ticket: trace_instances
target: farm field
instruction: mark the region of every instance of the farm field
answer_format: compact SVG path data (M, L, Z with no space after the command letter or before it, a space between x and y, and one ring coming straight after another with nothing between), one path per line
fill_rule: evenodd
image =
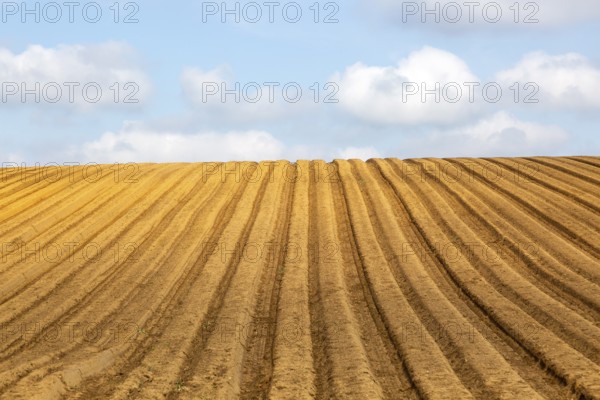
M336 399L600 399L600 157L395 160L391 159L244 163L154 164L34 169L5 168L0 176L0 399Z

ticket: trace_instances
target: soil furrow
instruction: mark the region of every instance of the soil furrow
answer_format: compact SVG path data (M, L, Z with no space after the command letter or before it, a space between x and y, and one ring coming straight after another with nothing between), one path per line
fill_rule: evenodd
M62 220L61 215L70 215L78 212L90 203L97 197L103 197L111 188L110 180L114 178L110 175L106 175L97 182L91 183L80 181L69 186L67 190L63 190L59 193L48 198L33 206L34 212L28 212L30 208L20 208L11 217L2 222L2 231L0 234L0 240L11 242L18 238L22 241L27 240L22 237L28 230L32 229L38 234L43 232L50 228L58 220ZM140 173L137 183L119 183L123 185L138 184L143 186L143 182L139 179L146 177L148 172L156 171L156 167L147 169ZM43 203L42 207L39 205Z
M511 262L507 262L501 258L494 259L488 256L488 252L477 250L486 249L488 245L485 241L463 222L456 212L439 193L432 188L428 180L423 183L410 186L419 198L419 203L426 205L428 213L433 216L436 224L447 238L452 238L451 245L456 246L463 255L457 264L471 265L482 276L502 294L538 320L543 320L546 327L550 329L559 337L569 343L579 351L595 362L600 361L600 329L592 323L539 289L533 284L526 280L511 267ZM531 237L534 241L540 241L539 235L534 233Z
M78 321L73 321L75 315L82 312L93 301L96 305L104 296L105 302L112 301L118 301L119 297L136 289L136 285L131 286L128 290L123 290L116 287L107 286L114 282L109 278L120 272L122 280L129 274L134 274L134 270L127 271L123 269L129 266L140 266L144 264L127 262L132 254L129 254L117 263L110 257L97 263L104 266L98 271L88 268L87 272L96 272L96 279L92 279L93 289L84 291L79 299L75 298L67 304L60 304L60 297L51 297L43 303L49 305L56 304L52 314L44 314L42 309L36 314L28 315L24 323L36 323L45 326L56 326L63 328L81 323L85 324L93 322L95 326L102 327L107 326L106 313L109 313L112 307L101 306L101 312L92 312L93 316L86 320L80 316ZM179 185L184 178L190 176L183 171L179 178L175 179L176 175L170 180L165 179L161 181L164 187L145 199L156 205L164 207L166 203L171 203L170 207L165 210L171 217L177 210L177 205L192 186L193 180L187 185ZM44 365L48 362L48 356L57 352L64 354L90 344L98 345L103 338L99 337L92 341L75 340L71 337L67 338L61 340L69 339L65 342L61 341L52 343L42 340L38 340L35 344L43 349L38 349L38 355L34 352L30 357L35 357L27 365L27 370ZM157 230L150 229L140 226L140 253L144 254L147 249L158 235L165 233L161 230L172 221L169 217L160 220ZM136 215L133 221L123 221L124 227L117 237L109 240L115 240L133 227L134 222L138 221L153 208L141 209L142 215ZM40 330L37 335L32 337L30 341L34 340L44 333ZM85 279L79 281L81 289L87 283ZM18 371L17 378L27 371ZM172 187L177 187L178 191L172 191ZM119 293L111 293L116 288ZM178 192L179 199L173 196ZM196 193L200 187L197 183ZM154 217L162 214L156 213ZM77 287L77 282L72 283ZM64 290L70 290L66 286ZM21 359L25 354L21 353ZM188 192L188 197L192 194ZM56 288L53 293L60 288ZM57 350L52 350L53 346ZM42 358L39 353L43 354Z
M458 283L489 316L496 321L499 327L519 341L556 374L566 381L576 393L592 397L598 396L600 383L595 376L600 370L598 365L581 354L555 335L563 332L551 331L545 326L549 322L542 317L538 321L502 295L482 277L475 267L485 266L486 262L480 258L475 263L471 261L477 254L465 253L458 263L446 259L444 263L449 272ZM433 200L437 195L429 190L427 194L432 197L419 196L420 200L408 201L408 209L420 230L428 242L430 247L436 248L435 243L454 243L460 239L456 232L449 234L437 229L429 229L425 231L422 227L433 221L448 232L454 231L436 211ZM487 271L494 274L496 279L505 280L503 287L509 290L536 289L530 285L523 286L524 282L517 279L514 284L506 283L506 278L512 276L509 269L505 267L501 270L509 275L501 275L496 265ZM403 189L395 187L397 193L406 193L407 189L421 190L418 184L414 183ZM390 160L397 168L397 172L403 170L398 161ZM476 237L471 239L472 244L480 241ZM524 331L523 326L531 327L532 331ZM460 227L463 223L457 222L453 226ZM527 290L526 297L532 296ZM585 346L580 345L581 350L585 350ZM590 348L586 353L593 354ZM444 216L452 212L444 212Z
M246 189L246 184L237 184L231 176L223 183L218 185L218 194L199 208L190 207L184 228L174 235L173 245L161 247L170 248L169 252L159 257L162 262L155 263L158 269L150 275L139 285L147 289L127 299L124 306L129 307L131 317L142 334L137 336L134 344L123 349L123 361L112 368L117 371L131 371L127 374L121 373L106 378L105 382L90 378L84 383L83 398L87 398L86 393L102 391L104 397L129 398L140 390L149 375L156 373L152 365L162 363L168 358L164 351L173 352L174 343L179 343L181 338L173 339L169 336L179 333L169 329L177 315L186 315L177 308L193 293L192 285L197 284L199 277L204 271L204 266L209 255L209 244L217 240L231 221L238 201ZM156 281L163 283L153 290L150 285L156 285ZM164 396L170 389L170 385L164 388ZM113 319L119 310L115 309ZM166 232L165 239L171 236ZM142 312L134 310L138 307ZM152 260L158 257L150 256ZM194 229L199 230L193 234ZM210 224L207 220L215 223Z
M37 168L0 170L0 399L308 399L562 399L600 399L600 168L600 157L530 157L522 158L391 159L316 161L139 164L133 177L125 166L111 165L64 167Z
M342 243L336 221L336 207L333 196L334 184L319 177L316 183L317 209L317 221L319 236L319 246L317 256L318 273L324 306L325 332L326 345L331 357L331 379L329 383L340 398L369 398L374 399L383 397L383 391L380 384L376 379L369 360L368 351L363 341L359 320L359 316L354 308L351 291L355 288L349 287L345 274L345 265L348 257L344 257ZM322 171L327 169L326 164L317 162L316 167ZM352 370L352 374L347 373Z
M332 379L333 369L331 361L331 354L327 346L326 323L324 316L325 305L319 277L319 256L321 249L319 226L317 222L318 218L318 205L317 182L323 178L317 163L313 161L309 166L309 227L307 240L309 245L307 256L308 268L309 300L309 311L313 366L316 373L316 378L315 382L317 399L331 399L334 393L329 383Z
M600 211L600 207L597 198L589 198L588 192L579 191L574 187L565 184L565 182L557 181L553 181L547 177L543 179L531 174L525 177L525 181L533 182L552 192L559 194L573 203L577 206L586 208L592 212L592 215L597 216ZM510 165L506 160L500 159L483 159L479 160L475 160L475 162L481 165L486 162L492 165L496 165L505 170L512 171L513 174L517 174L521 173L514 165ZM580 195L574 195L577 191Z
M387 326L394 342L420 395L425 398L472 398L471 392L465 388L454 372L432 335L428 331L419 329L423 325L416 311L408 301L407 293L403 292L393 274L382 249L377 240L377 234L373 230L367 207L361 199L359 186L351 179L342 179L345 196L348 201L348 208L359 253L365 269L365 275L373 294L373 299ZM446 389L440 391L440 385Z
M358 249L356 239L353 233L348 203L350 199L345 197L341 180L339 161L335 161L335 168L338 172L339 182L332 182L334 190L334 199L339 211L339 220L337 224L340 228L340 250L345 258L350 258L343 264L354 265L354 268L348 270L349 280L349 286L357 288L351 291L359 303L354 307L360 311L360 320L363 321L361 336L376 339L363 341L364 343L372 370L383 391L386 398L395 398L402 393L402 398L411 399L419 398L418 393L411 380L407 370L400 357L389 332L376 307L372 292L364 273L364 269Z
M310 295L308 286L309 254L309 162L298 161L292 178L293 190L289 226L283 251L282 270L277 272L280 285L276 306L275 323L272 354L272 377L269 383L268 398L313 399L317 396L315 371L313 367L311 328L309 312Z
M450 184L438 179L429 180L448 195L446 199L453 202L453 209L462 216L462 220L473 229L477 229L487 246L479 251L486 252L487 259L502 258L524 277L553 297L587 316L598 325L597 312L600 308L600 288L565 266L546 251L548 247L562 247L556 245L556 241L548 240L551 236L539 233L545 231L539 225L537 231L532 230L538 223L525 215L516 215L511 204L500 199L490 201L490 205L483 203L480 199L495 199L496 193L490 193L486 185L481 185L477 182L471 182L468 186L458 181ZM577 258L571 258L568 263L578 263ZM564 252L571 257L574 252Z
M600 180L596 179L592 174L587 173L584 168L570 162L561 158L556 158L556 159L544 157L529 157L523 159L540 164L554 171L550 172L549 170L548 174L560 180L569 181L571 185L579 186L579 180L580 180L592 185L587 185L588 188L595 188L596 191L600 189ZM558 178L562 175L565 175L569 178ZM571 179L574 177L578 179ZM592 190L590 193L593 194Z
M29 239L35 245L27 247L27 242L18 253L8 254L3 261L3 269L0 273L4 283L0 288L1 304L7 307L6 303L51 273L55 270L63 271L66 267L66 262L70 261L74 254L81 254L81 250L86 248L97 235L105 231L117 221L130 212L137 200L144 197L153 191L153 187L144 186L120 187L105 198L97 199L96 205L90 210L82 211L80 216L71 215L68 224L56 224L40 238L40 233ZM126 202L113 202L119 195L124 196L129 200ZM139 196L128 193L128 189ZM23 265L24 269L16 268ZM103 217L100 223L100 216Z
M600 232L593 228L589 223L598 218L587 211L576 210L571 203L571 213L563 212L564 199L562 205L554 207L551 205L556 204L553 200L555 194L542 188L541 192L535 192L522 187L520 183L507 180L501 185L479 172L474 172L473 175L490 187L515 203L515 207L520 208L524 213L531 214L531 218L545 224L549 230L569 241L575 248L571 251L575 253L584 252L587 260L581 261L584 265L594 261L600 254L600 250L594 243L600 240ZM589 279L597 279L597 268L593 266L587 269L587 275ZM549 246L548 251L554 251L555 256L562 259L568 253ZM448 160L454 165L463 165L461 160ZM580 263L574 264L566 260L564 264L578 266ZM586 222L581 223L574 221L574 217ZM581 268L580 272L585 273L585 269ZM581 218L577 213L579 211Z
M133 351L140 351L151 336L151 330L154 326L148 320L154 316L158 318L162 315L158 309L170 304L168 295L160 292L166 290L172 295L175 287L182 286L168 283L166 274L174 275L169 279L184 279L179 275L181 269L172 267L168 262L176 251L181 251L175 243L179 243L196 224L204 208L201 200L198 205L190 202L182 206L188 211L179 211L173 221L165 219L156 227L157 243L148 247L136 264L137 270L126 271L130 278L123 281L130 283L130 290L123 291L116 285L103 292L84 310L89 315L96 316L95 322L100 326L116 326L125 325L128 329L126 338L109 337L104 336L92 343L84 342L74 344L77 351L70 360L66 360L58 367L54 367L49 371L58 370L64 376L69 376L74 371L81 371L74 381L79 385L82 379L96 374L95 366L99 362L105 362L104 368L117 368L124 358L134 360ZM46 381L55 381L60 374L53 373L45 378ZM227 207L210 210L216 214L225 212ZM243 187L229 184L228 188L244 189ZM193 179L190 183L198 187L200 176L197 181ZM81 315L77 319L86 321L86 315ZM218 216L213 215L214 221L219 222ZM153 268L144 268L144 266L154 264ZM154 291L150 286L151 282L156 287ZM141 291L145 286L149 291ZM139 310L130 310L136 306ZM92 380L92 385L99 382ZM208 193L204 193L202 197L206 197Z
M274 345L276 336L277 310L285 266L286 248L286 239L289 238L291 213L294 197L294 185L276 169L274 179L282 181L283 191L277 204L281 204L278 211L278 215L271 243L267 242L260 252L262 257L267 257L268 263L258 283L258 298L252 316L252 329L247 329L249 338L245 346L247 351L243 356L241 389L240 398L251 400L259 398L266 399L268 394L273 372Z
M505 397L510 394L520 397L537 398L537 393L519 377L502 357L447 299L426 271L421 259L416 257L402 259L406 255L401 251L409 241L398 225L394 223L395 215L388 201L384 197L382 191L378 190L368 193L363 189L377 187L377 184L364 163L354 166L358 175L354 180L364 184L362 192L366 202L372 204L369 208L376 210L371 221L376 230L376 237L381 239L387 254L394 256L396 260L403 260L396 268L399 284L406 286L407 297L419 314L424 327L436 340L442 351L460 378L475 396L481 398L490 398ZM480 358L488 360L489 365L481 362ZM456 328L460 328L459 332L452 332ZM397 245L391 246L397 240ZM466 331L469 335L462 335Z
M394 190L393 185L383 171L387 168L391 172L386 161L377 159L369 161L373 176L378 179L380 187L386 192L386 196L396 213L399 224L406 235L408 242L402 249L403 257L418 257L423 263L427 272L434 280L448 299L488 341L493 345L519 374L524 379L539 393L546 398L565 398L570 396L570 392L555 375L547 373L538 367L538 360L527 351L522 348L521 344L508 335L501 329L488 317L486 312L475 303L448 272L444 265L444 261L435 247L430 247L428 241L420 232L404 204L406 198L399 198ZM473 340L473 329L467 329L463 326L456 329L457 333L466 340Z

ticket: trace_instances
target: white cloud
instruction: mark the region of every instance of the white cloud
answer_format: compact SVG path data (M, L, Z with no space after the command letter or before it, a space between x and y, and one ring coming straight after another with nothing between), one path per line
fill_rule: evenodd
M473 30L496 29L500 28L509 29L563 26L588 21L600 20L600 3L595 0L545 0L541 2L516 2L512 0L502 0L478 2L444 2L437 0L409 1L383 0L365 3L365 7L375 7L375 11L385 16L398 24L420 27L426 29L461 30Z
M418 147L432 150L439 156L473 156L477 157L486 156L530 155L555 153L569 140L569 133L563 129L557 126L522 121L506 112L498 112L475 123L457 128L433 131L424 141L419 140Z
M600 107L600 69L591 64L587 58L577 53L571 53L553 56L540 52L536 52L526 55L515 67L498 73L496 79L507 86L515 82L525 83L532 82L539 86L539 94L535 96L540 100L540 107L550 107L566 109L595 108ZM527 90L523 95L532 92Z
M356 159L367 160L371 158L381 158L380 153L375 148L371 146L372 147L348 147L338 150L336 154L336 158L343 159Z
M140 121L127 121L119 130L106 132L94 140L66 147L62 158L83 163L89 162L93 163L162 162L188 162L286 160L293 161L301 159L323 159L327 160L356 158L365 160L382 156L373 146L360 147L349 146L342 148L326 145L314 144L288 144L281 141L268 132L259 130L233 131L201 131L194 133L171 130L152 129L147 123Z
M249 122L264 121L296 115L315 107L309 100L313 98L313 92L307 87L295 82L255 82L235 81L233 71L224 65L211 70L203 70L196 68L185 68L182 72L180 79L184 97L197 113L201 113L205 119L218 121L224 119L236 122Z
M70 149L72 157L90 162L104 163L121 162L189 162L212 161L251 161L281 159L284 149L284 145L267 132L255 131L221 133L209 132L202 132L194 134L185 134L174 132L156 132L126 127L117 133L109 132L105 133L98 139Z
M454 124L478 114L480 110L477 102L471 102L469 98L469 88L464 82L478 82L477 78L462 59L449 52L429 47L414 52L394 66L379 67L375 66L368 66L358 63L347 68L342 74L336 73L333 78L340 86L340 106L355 116L366 121L378 123L415 125L427 123L440 124ZM438 103L434 94L427 94L428 90L437 90L439 97Z
M463 126L498 111L515 109L531 111L541 110L594 110L600 107L600 70L581 54L573 53L552 56L542 52L535 52L527 55L513 67L499 72L488 79L478 79L462 59L449 52L429 47L425 47L410 54L393 66L367 66L361 63L354 64L341 73L335 73L334 78L340 85L340 109L358 119L383 126L425 127L429 126L448 127Z
M373 146L362 146L335 147L310 144L289 146L266 131L199 132L192 134L170 131L156 131L137 123L127 123L117 132L106 132L97 139L71 147L65 153L66 159L82 162L109 163L118 162L191 162L214 161L242 161L316 159L360 159L379 158L383 155ZM560 127L540 123L523 121L506 112L498 112L488 117L456 127L425 129L419 134L414 133L400 137L402 145L393 155L400 157L508 156L525 155L556 155L561 153L570 138L569 133Z
M484 140L493 143L504 137L510 136L510 130L518 131L522 139L524 144L533 144L542 142L551 145L559 143L566 139L566 134L561 128L521 121L505 112L498 112L489 118L482 120L476 124L461 130L464 134L480 140Z
M129 45L119 42L108 42L94 45L60 45L54 48L48 48L38 45L31 45L20 54L16 54L5 48L0 48L0 100L4 104L36 104L45 105L56 104L72 106L82 109L88 109L98 105L108 106L137 100L141 104L151 93L151 86L148 78L133 56L134 52ZM32 94L24 94L32 90Z

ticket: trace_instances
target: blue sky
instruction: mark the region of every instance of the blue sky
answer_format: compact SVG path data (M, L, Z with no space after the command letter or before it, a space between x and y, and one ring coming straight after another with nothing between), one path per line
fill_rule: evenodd
M422 15L424 3L377 0L272 2L273 22L269 22L268 2L218 2L180 1L175 5L152 0L141 3L112 1L80 2L73 6L73 22L69 22L69 7L62 2L25 2L28 14L20 1L0 3L0 119L0 162L151 162L323 158L498 156L600 154L600 46L600 3L590 0L530 2L476 2L472 16L465 2L425 2L431 13ZM234 89L238 83L239 103L234 92L222 98L221 88ZM483 87L493 91L499 86L503 93L486 99ZM233 14L222 15L223 7L233 10L238 6L240 23ZM257 9L263 17L253 24ZM98 87L102 94L99 99L92 96ZM296 88L303 92L293 103ZM255 100L258 88L263 93L259 101ZM83 86L93 93L86 98ZM123 23L128 15L132 23Z

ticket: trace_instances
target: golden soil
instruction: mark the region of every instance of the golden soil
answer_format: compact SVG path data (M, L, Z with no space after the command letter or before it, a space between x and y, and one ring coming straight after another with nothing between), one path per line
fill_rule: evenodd
M98 398L183 399L418 399L600 399L600 157L548 158L519 159L382 159L363 161L165 164L0 170L0 397L8 399Z

